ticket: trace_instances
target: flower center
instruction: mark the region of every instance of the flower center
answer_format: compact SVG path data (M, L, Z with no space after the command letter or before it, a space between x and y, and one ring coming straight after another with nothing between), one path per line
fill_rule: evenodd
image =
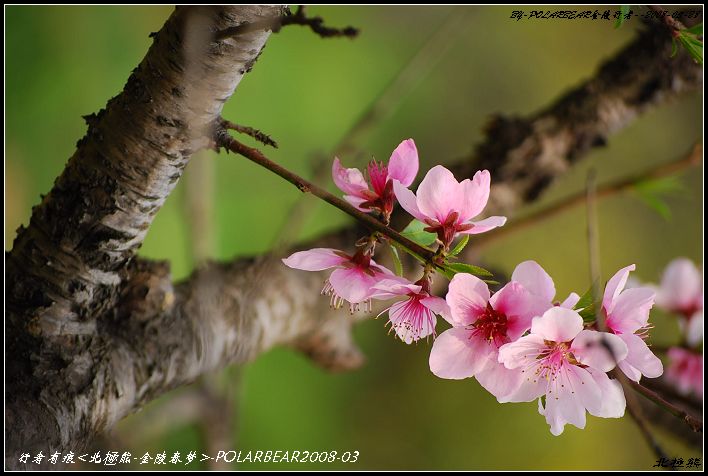
M369 177L373 191L381 198L384 194L388 177L388 167L382 163L377 163L376 160L372 160L368 165L368 171Z
M405 342L416 342L425 335L429 335L431 329L434 338L435 336L435 313L419 302L427 295L421 294L409 293L409 298L398 305L395 304L388 309L391 328L396 330L397 335Z
M473 335L480 337L494 344L498 347L502 345L508 341L507 334L507 316L503 313L492 308L491 304L488 303L484 312L472 325Z
M702 309L702 306L696 303L693 303L689 305L677 310L677 312L683 315L686 319L688 322L694 316L696 312Z
M583 366L576 358L570 350L571 346L571 342L559 342L544 340L546 348L542 353L538 355L537 359L545 359L550 369L559 368L563 361L566 361L572 365Z
M458 223L459 213L456 211L451 211L442 223L435 222L434 220L426 220L426 222L429 226L423 229L425 231L437 234L439 240L447 251L449 248L457 233L471 229L474 225L465 223Z
M368 190L364 192L365 196L369 199L360 204L359 207L365 210L379 211L385 224L389 223L391 213L394 206L395 196L393 190L393 181L388 179L388 167L382 163L378 163L373 159L369 164L367 169L371 186L373 191Z

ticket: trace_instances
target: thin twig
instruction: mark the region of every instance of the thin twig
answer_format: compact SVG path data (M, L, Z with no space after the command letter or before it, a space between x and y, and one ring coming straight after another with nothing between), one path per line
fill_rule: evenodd
M251 127L239 125L227 120L222 120L222 127L228 130L233 130L240 133L247 135L255 139L259 142L267 146L278 148L277 142L270 137L270 136L259 130Z
M239 154L276 174L294 185L303 193L310 193L341 210L354 218L373 231L376 231L404 246L428 262L433 262L435 255L433 251L416 243L369 215L360 211L344 200L315 185L267 158L257 149L249 147L239 142L229 135L225 129L216 132L216 141L217 145L235 153Z
M634 381L628 380L628 385L633 389L642 395L670 413L686 422L694 432L702 432L702 420L691 415L684 410L671 403L655 392Z
M620 379L620 383L624 389L626 404L626 408L629 414L632 418L648 444L659 459L668 459L668 456L653 434L646 418L639 403L636 399L634 394L626 391L625 381L627 378L618 371L614 371L615 377Z
M511 235L554 217L585 203L587 198L587 194L585 190L569 197L561 199L539 210L517 219L510 220L505 226L477 236L475 243L476 249L489 245L504 237ZM702 156L702 144L696 144L688 154L681 155L681 159L668 162L615 182L611 182L598 187L595 195L596 199L607 198L631 190L642 181L666 177L683 171L689 168L700 164Z
M314 17L307 17L305 14L305 6L299 6L295 13L289 15L267 18L253 22L246 22L234 27L227 28L216 33L215 38L217 41L255 31L268 29L274 32L278 32L283 26L294 25L308 26L311 30L323 38L342 37L355 38L360 31L352 26L348 26L340 29L325 26L323 18L318 16Z
M669 400L686 405L686 407L698 412L702 412L703 404L702 399L698 398L691 394L681 394L674 385L669 385L664 379L647 379L643 381L643 385ZM653 345L651 350L655 350Z

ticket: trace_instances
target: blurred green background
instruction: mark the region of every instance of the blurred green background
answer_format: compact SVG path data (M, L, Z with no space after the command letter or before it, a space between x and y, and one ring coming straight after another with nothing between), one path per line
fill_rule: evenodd
M411 88L394 101L392 113L357 137L358 154L342 157L345 165L360 165L372 155L384 160L403 138L415 138L424 168L469 154L491 113L529 114L594 73L599 62L630 42L639 23L635 18L618 30L606 21L511 21L511 7L411 7L310 7L311 13L322 15L333 26L353 25L361 28L360 38L321 40L303 27L289 27L272 37L252 73L247 75L225 108L225 118L263 129L279 141L280 149L267 151L271 158L308 177L358 119L436 33L434 52L417 61ZM356 327L356 338L369 360L361 370L339 375L326 374L297 353L277 348L241 370L228 369L211 381L227 388L236 417L231 422L231 448L243 450L360 451L356 464L240 464L242 469L651 469L656 459L629 418L614 420L589 417L585 431L568 425L563 436L553 438L535 403L500 405L473 380L447 381L435 378L428 370L429 343L407 346L385 333L384 320L370 320ZM28 223L31 207L49 190L87 128L80 116L99 110L122 86L151 43L148 34L161 28L172 7L38 7L6 6L5 248L10 250L17 226ZM203 161L214 185L201 191L213 200L211 256L223 259L266 251L289 230L282 228L291 207L301 198L298 191L272 174L238 157L205 154L196 158L154 222L140 254L171 261L175 278L187 277L194 264L185 183ZM602 263L605 279L628 263L637 263L637 278L656 282L664 265L679 254L702 262L702 173L697 168L680 176L682 190L667 197L672 215L666 220L631 194L621 194L599 202ZM600 184L682 156L702 135L702 96L696 92L646 114L611 139L607 148L597 149L549 189L535 208L583 189L588 166L597 168ZM484 264L509 273L520 260L535 259L555 278L560 297L589 287L584 208L580 207L487 247ZM97 446L135 453L206 451L204 419L185 417L179 405L168 407L193 390L187 388L171 393L124 422ZM292 240L306 239L347 223L346 216L309 198L312 215ZM654 342L669 343L677 336L674 322L656 312ZM659 432L671 456L702 457L698 452ZM188 468L208 468L202 462Z

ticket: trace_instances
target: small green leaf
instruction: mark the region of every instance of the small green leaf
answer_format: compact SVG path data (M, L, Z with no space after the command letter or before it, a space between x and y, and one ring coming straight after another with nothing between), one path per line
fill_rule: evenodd
M656 195L649 194L643 193L639 193L638 196L648 207L652 209L665 220L669 220L671 217L671 210L667 202L662 198Z
M390 245L390 242L389 244L389 248L391 251L395 268L396 275L399 276L403 276L403 267L396 247Z
M578 311L584 322L586 324L590 323L595 321L596 319L595 305L592 304L579 311Z
M684 30L685 31L694 35L698 36L702 36L703 34L703 29L702 22Z
M470 235L463 235L462 239L460 240L450 252L449 255L453 256L457 256L465 247L468 244Z
M687 30L683 30L679 32L679 36L678 38L681 43L688 52L697 63L703 64L703 43L694 35L690 33L687 33Z
M615 22L615 28L620 28L624 22L625 20L625 15L629 14L630 9L630 5L620 5L619 11L620 15L618 17Z
M423 264L426 264L426 260L420 256L416 253L399 243L397 242L391 241L390 243L398 249L408 254L413 257L418 261Z
M414 219L405 227L401 234L414 242L423 246L427 246L435 242L437 234L427 232L423 229L428 226L418 220Z
M588 307L593 304L593 287L591 286L580 298L579 300L573 308L573 310L580 310Z
M659 178L643 180L638 182L634 185L635 189L639 189L645 192L656 193L662 193L677 192L685 190L685 185L675 176L668 176Z
M639 198L643 201L665 219L669 219L671 214L670 208L666 202L662 195L669 193L681 191L685 188L679 180L675 177L665 177L663 178L645 180L635 184L634 188Z
M681 182L675 177L666 177L662 178L645 180L634 184L634 190L637 196L647 205L658 213L662 217L668 220L672 214L669 206L662 195L675 192L681 191L685 188Z
M671 58L675 57L678 51L678 44L676 40L674 39L672 39L672 51L670 55L670 59Z
M480 267L469 264L463 263L448 263L443 267L447 270L451 271L453 275L459 273L467 273L472 274L476 276L483 277L493 277L492 273Z
M436 270L438 272L444 276L449 280L453 280L452 279L456 273L453 270L446 268L437 267Z

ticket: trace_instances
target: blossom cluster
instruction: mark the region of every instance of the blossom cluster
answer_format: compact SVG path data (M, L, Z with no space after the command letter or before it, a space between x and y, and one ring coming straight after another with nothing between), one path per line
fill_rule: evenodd
M703 357L702 353L703 339L703 281L700 272L688 258L676 258L666 267L657 291L656 302L658 307L677 317L677 321L682 334L682 345L671 347L667 353L669 364L666 374L666 379L676 387L682 394L693 394L703 397Z
M634 264L621 269L607 282L601 302L593 303L589 293L582 298L574 292L562 301L557 301L554 281L538 263L526 260L516 267L509 282L496 292L491 291L482 268L454 262L470 236L504 225L506 218L497 215L478 220L489 200L491 177L487 170L478 171L472 178L458 181L452 172L439 164L428 171L415 192L409 189L419 171L418 153L413 139L405 140L395 149L387 165L373 160L367 167L368 181L359 169L345 168L336 157L332 169L333 180L348 202L362 212L371 213L388 226L396 202L418 222L420 232L406 235L423 245L436 244L432 259L424 259L390 237L377 232L358 240L355 252L319 248L297 252L282 261L291 268L309 271L333 269L322 290L336 309L349 302L350 312L372 309L371 300L396 300L380 314L388 313L390 327L405 344L433 337L429 361L431 373L445 379L474 378L501 403L536 401L554 436L562 433L567 423L584 429L587 412L598 417L622 417L626 403L621 384L607 373L617 368L633 381L661 376L664 366L647 345L650 311L656 299L669 300L650 286L625 288ZM421 261L423 275L414 282L373 261L376 247L385 242L394 250L403 250ZM451 279L445 298L434 295L430 286L436 273ZM674 303L685 315L698 309L695 296L682 296ZM438 315L452 327L437 336ZM688 329L697 320L686 317Z

